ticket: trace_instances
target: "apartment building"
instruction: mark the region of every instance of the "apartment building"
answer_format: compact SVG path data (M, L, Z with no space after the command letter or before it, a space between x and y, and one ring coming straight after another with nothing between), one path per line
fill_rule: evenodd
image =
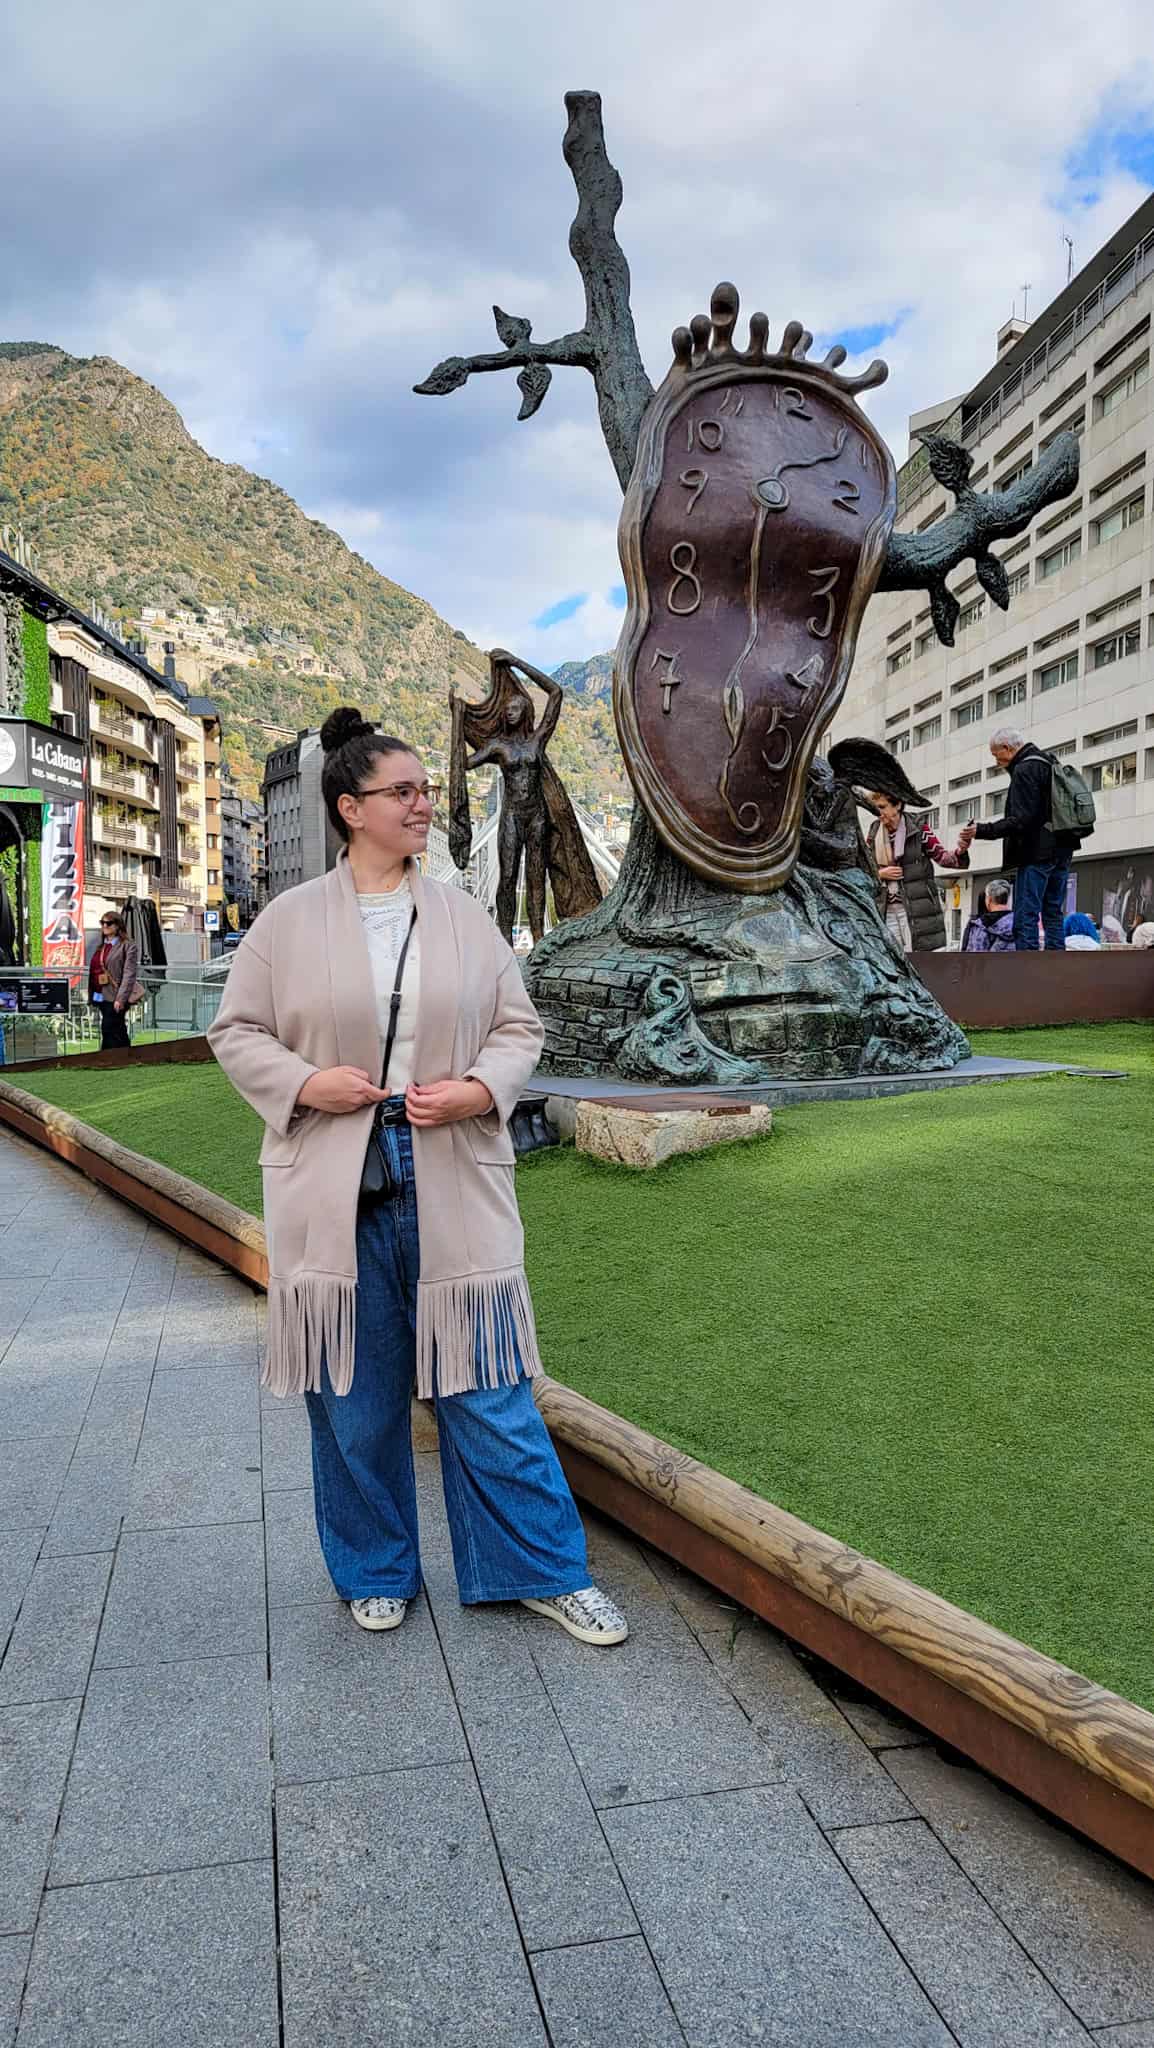
M318 877L333 867L340 844L329 825L321 792L322 752L318 730L305 730L291 742L267 756L262 788L265 809L267 884L269 898L304 881Z
M226 774L222 785L221 824L222 882L226 905L235 910L237 928L248 928L266 899L265 860L265 818L262 806L243 796Z
M1081 446L1081 478L1075 496L1043 513L1028 534L995 547L1007 567L1012 602L1007 614L992 605L965 564L952 581L962 605L953 649L941 647L916 593L886 593L870 602L853 671L833 736L859 733L885 742L934 806L929 819L947 844L968 819L1001 814L1008 782L988 757L988 735L999 726L1016 725L1035 744L1079 765L1096 793L1099 826L1075 864L1071 898L1094 915L1131 913L1141 903L1154 915L1154 557L1150 479L1154 469L1154 382L1150 379L1151 315L1154 310L1154 197L1150 198L1030 326L1016 321L1003 330L995 363L968 395L911 419L911 427L929 424L971 449L977 490L1005 489L1030 470L1059 431L1074 432ZM898 526L923 532L952 509L953 500L934 480L919 446L899 473ZM1002 861L999 842L974 842L972 879L944 885L952 939L960 937L972 897Z

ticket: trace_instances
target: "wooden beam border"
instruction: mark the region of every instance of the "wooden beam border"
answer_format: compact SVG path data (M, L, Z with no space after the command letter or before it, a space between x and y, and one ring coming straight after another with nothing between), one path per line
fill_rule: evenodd
M574 1492L940 1737L988 1771L1143 1874L1154 1879L1154 1716L852 1549L565 1386L546 1378L535 1383L538 1400ZM66 1113L0 1079L0 1122L49 1151L258 1287L267 1287L267 1260L262 1222L176 1172L129 1150Z

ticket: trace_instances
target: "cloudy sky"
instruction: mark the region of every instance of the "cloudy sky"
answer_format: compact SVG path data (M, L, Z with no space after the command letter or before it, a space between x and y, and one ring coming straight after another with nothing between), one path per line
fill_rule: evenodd
M901 460L908 412L967 387L989 364L995 330L1023 299L1036 314L1066 279L1066 233L1084 263L1154 184L1154 30L1148 0L827 1L823 8L708 9L679 0L586 0L585 6L461 0L205 0L181 9L152 0L43 0L5 28L0 157L6 248L0 271L0 338L50 340L78 354L109 353L163 389L210 452L263 472L481 644L504 643L548 667L610 646L620 626L616 482L600 439L588 376L560 371L539 415L519 426L513 377L481 377L448 398L415 398L410 389L441 356L496 347L490 304L532 319L537 339L580 325L584 301L566 246L574 193L560 151L567 87L601 91L610 151L626 183L619 234L631 264L641 348L655 383L668 367L670 329L704 307L717 278L733 277L746 305L889 361L892 379L870 404Z

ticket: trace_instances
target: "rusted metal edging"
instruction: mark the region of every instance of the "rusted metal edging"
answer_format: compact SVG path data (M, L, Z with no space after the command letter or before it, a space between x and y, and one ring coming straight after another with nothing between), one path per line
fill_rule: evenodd
M1154 1879L1154 1716L834 1539L567 1387L546 1378L536 1383L538 1402L576 1493L951 1744L985 1769L1147 1876ZM60 1156L146 1214L261 1288L268 1283L262 1222L185 1177L133 1152L64 1112L0 1080L0 1122Z

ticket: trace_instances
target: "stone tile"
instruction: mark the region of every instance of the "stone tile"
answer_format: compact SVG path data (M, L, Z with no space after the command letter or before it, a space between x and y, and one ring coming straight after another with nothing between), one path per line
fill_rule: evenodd
M684 2038L644 1942L639 1937L567 1947L535 1954L532 1965L553 2048L684 2048Z
M731 1633L707 1632L701 1638L724 1681L749 1716L772 1762L772 1780L795 1786L821 1827L846 1826L904 1818L912 1813L908 1801L826 1694L815 1684L782 1640L747 1613Z
M276 1943L272 1865L262 1862L52 1891L46 1896L36 1935L20 2033L21 2048L158 2048L278 2048Z
M843 1696L835 1690L833 1697L838 1708L868 1747L876 1751L892 1748L922 1746L932 1741L931 1735L880 1700Z
M55 1886L260 1858L271 1854L271 1783L267 1678L263 1656L205 1658L139 1670L97 1670L89 1685L48 1881Z
M265 1501L265 1532L269 1607L339 1600L326 1567L317 1534L312 1486L305 1489L267 1494Z
M46 1557L114 1549L119 1536L123 1511L128 1498L135 1455L135 1438L111 1435L86 1440L83 1434L57 1503L44 1545Z
M546 1619L531 1620L531 1650L594 1805L600 1807L768 1783L775 1775L771 1759L690 1629L661 1594L654 1576L635 1549L598 1531L590 1544L591 1574L621 1604L630 1620L631 1637L619 1647L593 1654Z
M9 1532L44 1526L50 1521L75 1447L75 1438L69 1435L45 1435L0 1443L0 1531Z
M15 2038L26 1969L31 1946L30 1937L21 1935L0 1938L0 2048L12 2048Z
M83 1693L95 1645L112 1563L111 1553L41 1560L32 1576L15 1629L0 1668L0 1705L79 1697Z
M256 1428L226 1437L165 1434L151 1439L146 1428L135 1463L124 1521L125 1529L176 1528L207 1524L259 1522L261 1518L260 1437Z
M44 1536L43 1526L5 1534L0 1542L0 1643L5 1640L16 1618L34 1569Z
M57 1306L50 1304L43 1314L29 1315L6 1355L5 1370L21 1377L40 1379L100 1368L116 1324L116 1310L60 1312Z
M484 2041L486 2048L547 2048L542 2023L473 1773L468 1766L452 1764L339 1782L283 1788L277 1799L285 2048L399 2048L463 2048ZM388 1968L386 1997L382 1981L383 1958Z
M157 1370L166 1372L181 1371L190 1368L213 1368L249 1372L255 1377L259 1369L260 1355L257 1339L212 1339L198 1341L172 1333L167 1324L157 1354Z
M50 1376L39 1380L26 1375L10 1376L7 1359L0 1371L0 1441L7 1443L35 1437L77 1435L84 1421L97 1381L96 1367L84 1372Z
M80 1703L76 1700L0 1708L0 1934L27 1932L33 1927L70 1760Z
M229 1269L209 1263L207 1270L194 1269L178 1261L175 1273L171 1299L174 1308L203 1307L215 1310L231 1305L252 1310L255 1291Z
M680 1799L613 1811L603 1816L606 1831L659 1971L690 2048L743 2048L754 2039L787 2043L794 2048L949 2048L950 2035L793 1791L771 1788Z
M516 1605L462 1608L457 1598L436 1458L421 1459L418 1481L426 1587L522 1934L529 1949L571 1942L589 1942L636 1932L636 1922L590 1799L531 1655L532 1619Z
M157 1371L152 1381L144 1427L144 1448L159 1434L172 1434L185 1438L255 1431L261 1426L257 1377L247 1372L225 1372L218 1368L189 1368L184 1371Z
M1148 2021L1094 2030L1089 2037L1103 2048L1154 2048L1154 2019Z
M118 1319L102 1362L101 1373L102 1381L114 1376L149 1377L154 1369L163 1328L163 1307L127 1308Z
M707 1632L728 1632L736 1620L747 1612L740 1605L662 1553L645 1544L639 1544L641 1553L660 1583L666 1595L689 1625L699 1636ZM606 1526L600 1517L588 1517L590 1526L597 1529Z
M373 1635L357 1627L344 1607L333 1602L276 1609L270 1621L276 1772L278 1781L327 1779L465 1759L468 1754L449 1680L426 1602L417 1600L398 1631Z
M1087 2027L1154 2017L1154 1889L1116 1862L1042 1819L1023 1803L974 1770L948 1764L929 1748L887 1752L886 1764L912 1802L1043 1973Z
M187 1657L210 1657L265 1649L265 1608L260 1524L251 1523L203 1528L125 1532L121 1539L96 1653L96 1666L148 1666Z
M923 1821L850 1828L833 1838L837 1853L946 2023L965 2048L1088 2048L1091 2039Z
M149 1392L148 1375L105 1378L103 1371L93 1393L92 1400L84 1420L81 1444L88 1447L98 1437L119 1437L134 1443L138 1440L146 1412Z
M266 1491L278 1491L312 1488L311 1431L305 1406L301 1402L296 1409L275 1414L263 1413L261 1423L263 1481Z

